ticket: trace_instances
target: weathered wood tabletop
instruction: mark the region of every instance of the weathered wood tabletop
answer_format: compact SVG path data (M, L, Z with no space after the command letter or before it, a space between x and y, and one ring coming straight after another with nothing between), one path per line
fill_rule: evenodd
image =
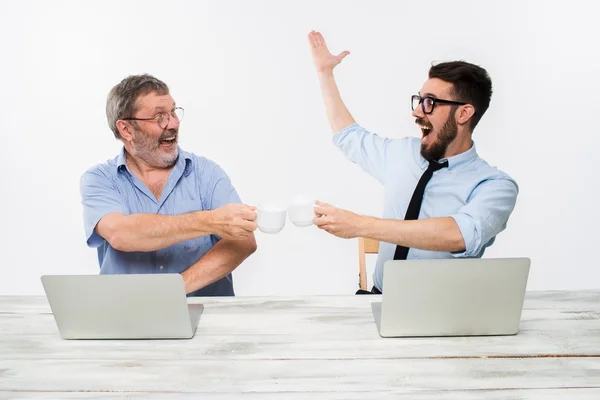
M151 399L239 398L266 399L389 399L393 398L428 399L452 398L467 399L511 398L558 399L600 399L600 295L599 291L527 292L520 331L516 336L433 338L380 338L371 309L371 302L380 300L380 296L353 296L197 298L188 301L205 305L194 339L187 340L62 340L46 299L38 296L0 296L0 398L110 399L114 398Z

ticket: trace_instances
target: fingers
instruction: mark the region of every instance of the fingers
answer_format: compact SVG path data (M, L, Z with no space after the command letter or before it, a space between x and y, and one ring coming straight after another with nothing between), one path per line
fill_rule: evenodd
M319 46L319 42L317 38L316 33L315 31L311 31L308 36L309 42L312 48L315 48Z
M255 221L257 217L257 215L256 211L250 208L241 211L240 214L239 214L242 219L249 221Z
M316 32L314 30L310 32L308 36L311 47L315 48L317 47L326 46L325 41L323 37L320 32Z
M317 216L321 217L327 215L327 208L321 206L318 206L314 207L314 212Z
M334 221L329 217L325 216L319 216L321 217L316 217L313 219L313 223L318 227L321 227L332 223Z
M320 229L326 232L335 236L339 236L337 234L337 232L333 225L326 223L322 223L321 225L317 225L318 229Z
M252 221L256 220L257 215L256 211L256 207L244 204L234 204L230 210L230 217L234 218L238 217L245 220Z
M320 202L321 201L316 201L316 205L314 209L315 214L320 215L330 215L335 209L336 208L326 203Z
M247 221L243 221L240 225L239 224L240 228L249 233L253 232L257 229L257 225L256 222Z
M319 45L324 46L326 46L325 41L321 33L320 32L316 32L316 39Z
M318 227L319 228L323 228L326 224L327 226L327 222L324 221L320 218L315 218L313 221L314 225Z
M257 228L256 222L243 220L233 225L230 225L227 230L220 235L223 238L231 240L240 240L248 238Z
M332 209L336 209L336 207L326 202L321 201L317 200L316 199L315 204L318 206L324 207Z
M350 52L348 51L344 51L341 53L337 55L339 56L337 56L340 60L340 61L344 59L346 56L350 54Z

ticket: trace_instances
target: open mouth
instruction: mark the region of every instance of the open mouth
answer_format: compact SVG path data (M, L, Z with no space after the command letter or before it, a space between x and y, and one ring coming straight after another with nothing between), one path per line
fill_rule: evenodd
M428 136L431 131L431 127L424 125L420 124L419 126L420 126L422 133L423 137L424 137Z
M167 138L160 141L160 144L165 146L169 146L175 143L177 138L174 135L173 137Z
M420 128L422 133L421 142L424 145L428 145L430 140L429 136L432 131L432 127L423 123L424 122L417 122L417 124Z

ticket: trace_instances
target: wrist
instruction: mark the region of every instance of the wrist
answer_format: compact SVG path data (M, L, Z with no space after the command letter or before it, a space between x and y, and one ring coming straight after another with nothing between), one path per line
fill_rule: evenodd
M356 236L359 237L370 237L371 234L372 236L373 226L377 220L372 217L358 215L357 221L355 225L357 229Z
M326 69L319 70L318 69L317 74L320 80L326 80L333 79L334 75L333 74L333 70L332 68L328 68Z
M196 223L195 230L203 234L217 234L215 213L214 210L209 210L207 211L200 211L196 212L198 218L196 218Z
M180 275L182 276L184 285L184 291L186 295L191 292L190 287L191 284L190 279L190 274L186 271L181 272Z

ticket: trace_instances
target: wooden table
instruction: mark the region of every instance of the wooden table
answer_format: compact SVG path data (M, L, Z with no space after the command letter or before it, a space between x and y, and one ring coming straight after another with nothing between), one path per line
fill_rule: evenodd
M508 398L563 399L600 399L600 294L599 290L572 292L531 292L526 295L520 333L516 336L492 337L383 339L378 334L369 303L380 300L380 296L322 296L279 298L253 297L192 299L205 305L195 338L188 340L102 341L61 340L45 297L0 296L0 398L77 398L178 399L237 398L243 393L245 398L258 399L434 399L447 398L470 399Z

